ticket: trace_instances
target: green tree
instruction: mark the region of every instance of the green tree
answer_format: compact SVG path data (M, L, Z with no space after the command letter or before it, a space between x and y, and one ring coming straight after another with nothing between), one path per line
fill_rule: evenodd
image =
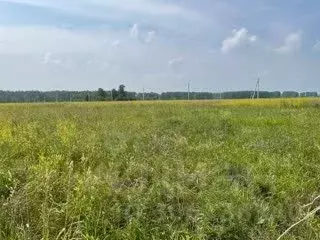
M111 93L112 97L113 102L114 101L118 99L118 91L116 89L112 89Z
M125 85L121 84L119 87L118 94L118 100L126 100L126 96L127 94L125 90Z
M105 101L107 96L107 95L106 91L101 88L99 88L98 91L98 99L101 101Z

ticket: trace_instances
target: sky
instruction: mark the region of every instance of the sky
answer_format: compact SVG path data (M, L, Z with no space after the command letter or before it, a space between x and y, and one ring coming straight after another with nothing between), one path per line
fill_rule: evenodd
M257 79L261 78L261 89L266 90L275 90L320 91L320 1L311 0L179 0L0 0L0 90L93 90L98 88L111 89L125 83L127 90L160 92L167 91L186 91L189 82L193 91L209 91L213 92L254 89Z

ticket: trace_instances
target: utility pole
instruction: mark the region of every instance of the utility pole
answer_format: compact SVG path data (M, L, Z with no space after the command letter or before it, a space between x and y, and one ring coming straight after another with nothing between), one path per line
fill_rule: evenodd
M255 98L257 94L257 99L261 98L260 97L260 78L258 78L255 89L252 96L252 99L256 99Z
M188 84L188 100L190 100L190 81Z
M258 78L257 85L257 99L259 99L260 95L260 78Z

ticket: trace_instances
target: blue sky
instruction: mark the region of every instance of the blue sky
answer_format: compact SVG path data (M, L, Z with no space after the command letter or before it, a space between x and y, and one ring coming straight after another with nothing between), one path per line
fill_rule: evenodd
M315 90L320 92L320 32L318 28L320 21L320 2L313 0L241 0L87 0L0 0L0 89L17 90L39 89L44 90L62 89L75 90L104 88L109 89L124 83L128 89L140 91L144 88L149 91L185 90L189 81L194 91L220 91L254 89L256 79L260 76L263 90L295 90L304 91Z

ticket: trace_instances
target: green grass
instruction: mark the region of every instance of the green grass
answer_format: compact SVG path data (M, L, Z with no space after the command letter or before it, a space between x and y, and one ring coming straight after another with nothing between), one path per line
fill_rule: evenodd
M301 207L320 194L320 112L318 100L297 100L251 101L194 102L108 103L58 104L16 104L0 105L0 239L100 239L216 239L220 240L275 239L290 226L320 204L318 201L307 209ZM318 214L294 228L284 239L320 239L320 218Z

